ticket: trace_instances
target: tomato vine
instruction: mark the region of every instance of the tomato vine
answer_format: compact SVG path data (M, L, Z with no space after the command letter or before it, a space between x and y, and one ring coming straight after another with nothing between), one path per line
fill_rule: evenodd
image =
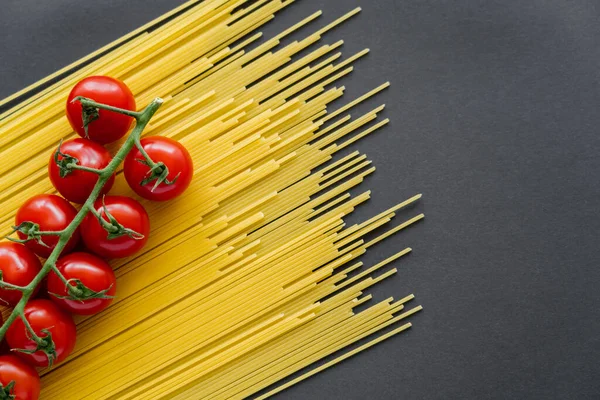
M43 279L52 271L66 284L70 295L79 300L92 299L104 294L95 292L78 281L75 287L63 276L56 265L58 259L67 244L90 211L97 215L94 205L101 193L104 186L111 178L118 167L124 160L131 150L135 147L144 155L146 164L154 171L159 171L161 176L168 176L168 168L161 162L155 162L146 154L140 142L141 134L153 116L163 103L162 99L156 98L143 110L138 112L117 108L82 97L76 97L72 102L79 102L84 110L106 110L135 118L136 124L132 132L107 166L101 169L85 168L85 171L94 173L98 175L98 179L90 195L74 218L66 228L61 231L44 232L40 230L38 225L30 222L21 224L15 227L13 233L17 231L26 235L27 239L23 240L9 238L9 240L21 242L31 240L41 241L42 236L57 236L59 240L40 271L28 285L20 286L4 282L0 273L0 289L20 291L22 296L10 315L0 328L0 341L4 338L9 328L19 316L22 320L30 337L37 345L36 351L43 351L47 355L50 367L56 357L55 348L51 333L45 329L42 336L36 333L25 317L24 310L26 305ZM106 221L100 218L103 227L111 234L118 234L135 235L122 227L116 220ZM77 161L73 159L68 162L67 168L84 170L84 167L77 165Z

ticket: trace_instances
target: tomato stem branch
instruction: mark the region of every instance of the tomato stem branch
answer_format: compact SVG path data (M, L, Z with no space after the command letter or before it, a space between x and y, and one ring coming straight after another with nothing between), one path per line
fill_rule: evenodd
M74 286L70 284L69 280L67 279L57 267L58 266L54 265L52 267L52 271L58 276L60 280L64 283L68 293L75 295L79 295L81 294L81 290Z
M65 231L39 231L37 234L41 236L60 236Z
M140 152L144 158L148 166L151 168L155 167L157 165L148 154L141 144L141 140L138 139L135 144L137 148Z
M102 172L102 170L88 167L80 165L73 163L69 163L68 165L67 163L67 168L73 170L79 170L87 172L89 172L100 175Z
M33 340L39 345L45 345L46 343L44 339L40 338L32 327L27 319L23 314L21 318L32 340Z
M137 161L149 167L149 171L147 172L146 176L139 184L143 186L151 182L156 181L151 191L154 191L161 184L171 185L179 178L179 173L171 180L168 179L169 171L168 167L162 162L155 163L143 147L139 138L138 139L135 144L140 153L145 158L142 160L137 158Z
M102 109L122 114L132 117L139 121L139 120L143 115L146 110L139 112L123 109L96 102L90 99L84 97L78 96L71 101L74 102L79 102L85 108L93 108Z
M80 101L84 107L95 107L131 116L136 119L136 125L129 136L108 165L98 172L99 178L91 194L70 224L62 231L49 233L59 235L59 240L52 252L45 262L41 270L27 286L22 288L22 295L21 299L0 329L0 341L4 338L7 331L17 317L21 317L25 325L38 345L48 345L45 340L36 335L24 314L25 307L35 290L51 270L56 271L56 262L67 244L88 213L94 209L94 204L101 192L103 187L139 140L141 134L153 116L163 103L162 99L156 98L142 112L134 112L117 108L102 104L83 98L77 98L73 101ZM45 234L43 231L38 234ZM49 364L53 361L49 359Z
M7 282L4 282L2 279L2 271L0 271L0 288L10 290L15 290L20 291L22 292L26 290L26 288L22 286L15 285Z
M98 220L99 222L102 226L107 232L112 233L116 232L120 229L119 228L108 221L105 220L102 216L95 208L91 208L90 211Z
M14 285L6 282L0 282L0 288L4 289L11 290L25 291L26 289L25 287L21 286Z

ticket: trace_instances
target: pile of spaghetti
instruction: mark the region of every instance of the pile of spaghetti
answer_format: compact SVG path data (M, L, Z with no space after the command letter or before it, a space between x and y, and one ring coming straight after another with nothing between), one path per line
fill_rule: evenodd
M357 151L336 158L336 153L389 122L377 119L384 105L354 119L346 112L387 87L387 82L332 112L327 106L345 93L338 81L352 70L352 62L368 53L368 49L341 60L340 43L320 44L321 35L360 11L356 9L301 40L282 46L280 40L321 16L313 13L282 33L257 45L260 35L256 30L292 1L272 0L194 0L0 103L4 106L34 89L34 93L0 115L0 155L5 167L0 179L0 230L8 233L23 198L55 191L47 177L48 156L59 141L76 137L64 114L65 101L72 86L86 76L105 75L125 81L142 107L158 96L166 101L143 133L176 139L188 149L194 161L194 179L185 193L170 203L147 202L131 191L120 170L112 190L138 199L149 213L152 232L144 249L134 256L111 262L118 281L118 296L103 313L77 319L78 343L72 355L64 363L43 372L41 399L217 399L244 398L260 392L263 399L410 327L406 318L422 308L407 306L413 295L371 304L366 289L397 272L387 265L411 251L404 249L377 264L364 267L358 259L372 245L424 218L422 214L385 229L398 211L420 199L419 194L359 224L346 226L343 218L371 196L369 191L353 197L349 193L374 171L368 159ZM341 355L288 381L283 379L345 348ZM368 341L358 347L350 346L363 338Z

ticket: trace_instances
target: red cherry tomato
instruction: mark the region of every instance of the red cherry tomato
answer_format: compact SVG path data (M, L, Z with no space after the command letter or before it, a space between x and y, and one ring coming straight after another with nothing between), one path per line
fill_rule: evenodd
M186 148L178 142L169 138L156 136L142 139L141 142L143 148L154 162L161 162L168 168L169 172L167 179L169 181L175 181L171 184L161 183L153 190L156 180L141 184L149 176L150 168L146 165L138 161L144 161L144 158L138 149L134 148L127 157L124 164L124 173L129 186L139 195L144 198L155 201L163 201L172 199L182 194L188 187L192 179L194 171L193 166L193 162Z
M29 221L38 224L41 231L59 231L65 229L77 214L77 210L67 201L61 197L49 194L43 194L32 197L23 204L17 212L15 220L15 225L19 225L24 222ZM49 256L59 240L58 236L45 236L42 240L48 247L41 245L35 240L31 240L26 243L26 246L38 255L45 258ZM76 246L80 238L79 229L77 229L63 250L63 254L67 253ZM25 234L19 232L18 234L21 239L28 238Z
M81 103L72 100L79 96L90 99L96 102L131 111L136 111L136 103L132 92L122 81L106 76L93 76L84 79L74 86L67 100L67 117L72 127L81 137L88 138L98 143L105 144L118 140L126 134L134 121L132 117L106 110L99 110L97 119L89 123L87 136L83 126L82 109Z
M0 383L4 389L12 382L14 382L14 387L8 394L15 397L1 397L4 398L12 398L15 400L36 400L39 398L41 382L37 371L33 367L14 355L4 355L0 357Z
M2 272L2 278L4 282L19 286L26 286L34 279L41 269L41 263L34 253L22 244L10 242L0 242L0 269ZM14 307L20 300L22 296L21 292L17 290L0 289L0 299ZM39 287L35 289L34 297Z
M76 279L80 281L89 289L97 293L103 292L108 296L113 297L116 291L116 280L114 272L107 262L93 255L86 253L80 252L67 255L59 259L56 264L57 268L67 280ZM51 272L48 276L48 290L51 300L60 306L65 310L75 314L86 315L92 315L98 313L108 307L112 301L112 298L95 298L82 301L65 299L54 296L69 296L68 291L64 283L55 272Z
M51 301L42 299L31 300L25 307L24 314L34 331L41 339L47 335L41 330L48 330L51 334L55 347L56 357L53 363L55 365L63 361L72 351L75 345L76 339L76 326L71 316ZM21 318L17 318L9 328L6 334L6 339L11 349L35 350L37 347L36 343L32 340ZM41 350L31 354L15 351L16 355L36 366L43 367L48 366L48 356Z
M131 256L143 248L147 240L150 229L149 217L143 206L138 202L132 198L121 196L106 196L104 200L108 213L112 215L120 225L137 233L142 236L136 238L126 235L111 239L108 238L108 233L100 224L96 216L90 213L86 216L81 226L84 243L89 250L102 257L109 258L119 258ZM103 206L102 200L97 200L94 206L97 212L102 216L104 220L109 221Z
M70 201L82 204L88 199L99 177L96 173L79 170L73 170L62 178L59 166L55 162L53 153L50 159L48 169L51 182L61 195ZM112 159L110 153L102 146L89 140L79 138L62 143L60 151L61 152L77 159L77 165L95 169L102 169L108 165ZM114 174L106 183L103 188L101 194L108 193L114 182ZM62 161L63 157L59 155L58 159Z

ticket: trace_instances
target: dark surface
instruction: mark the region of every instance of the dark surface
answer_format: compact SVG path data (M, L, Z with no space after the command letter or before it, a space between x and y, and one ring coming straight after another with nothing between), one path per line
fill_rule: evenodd
M327 43L344 38L346 55L369 46L373 53L356 64L356 71L344 82L348 89L348 100L389 79L394 86L376 99L389 105L385 114L393 119L391 126L360 142L357 147L368 154L379 170L361 188L373 190L373 201L356 211L361 220L419 191L426 197L419 207L427 214L427 221L377 247L364 258L372 264L408 244L415 252L398 264L401 274L373 289L378 298L414 292L426 311L412 318L413 329L280 394L281 399L600 399L599 219L600 73L600 7L593 1L542 1L496 0L492 1L304 0L284 11L263 30L270 36L320 7L326 12L319 25L358 5L364 6L363 14L325 37ZM3 0L0 12L0 97L4 97L126 33L182 2L171 0L85 1L73 0ZM414 210L401 214L404 218L415 214Z

